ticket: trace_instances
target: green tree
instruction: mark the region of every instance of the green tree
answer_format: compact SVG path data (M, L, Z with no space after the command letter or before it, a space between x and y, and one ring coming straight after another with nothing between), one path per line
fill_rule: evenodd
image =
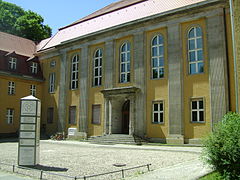
M40 15L34 12L30 11L25 11L20 7L14 4L6 2L0 0L0 31L5 32L19 36L30 39L34 41L40 41L47 38L51 36L51 28L47 25L43 24L44 20Z
M39 41L46 38L50 37L51 33L51 28L47 25L43 25L43 23L44 19L39 15L38 14L31 11L26 11L24 15L18 18L14 26L18 35L25 38L30 39L34 41Z
M219 122L216 128L211 135L206 138L204 142L204 151L203 156L204 160L214 168L214 170L218 171L224 179L229 179L231 180L240 179L240 114L234 113L227 113L223 118L221 122Z

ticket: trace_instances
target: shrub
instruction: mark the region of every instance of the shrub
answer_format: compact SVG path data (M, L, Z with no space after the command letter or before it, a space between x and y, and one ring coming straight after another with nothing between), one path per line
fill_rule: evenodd
M214 130L203 142L204 147L203 150L203 157L204 161L211 165L213 169L219 172L224 179L240 179L240 114L234 113L228 113L223 117L222 121L217 124Z

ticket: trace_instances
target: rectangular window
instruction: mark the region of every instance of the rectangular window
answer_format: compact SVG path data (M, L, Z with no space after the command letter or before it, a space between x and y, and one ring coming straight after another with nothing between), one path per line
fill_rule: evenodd
M15 93L15 82L10 81L9 83L8 81L8 95L14 95Z
M95 124L100 124L101 122L101 112L100 114L101 110L101 105L92 105L92 123Z
M55 73L50 73L49 76L49 93L54 93L55 89Z
M191 121L194 122L204 122L204 104L203 99L193 99L191 102Z
M31 73L36 74L37 74L37 70L38 64L36 62L32 62L31 67L30 65L31 71Z
M36 96L36 85L30 85L30 93L32 96Z
M53 117L54 109L55 108L51 107L47 109L47 122L48 124L52 124L53 122Z
M14 113L14 109L9 108L8 110L7 108L6 116L7 124L13 124Z
M16 69L17 59L16 58L10 57L9 62L8 61L9 65L8 63L9 69L14 70Z
M164 105L163 101L158 101L160 102L154 102L153 105L152 114L153 112L152 117L152 122L155 123L163 123L164 121Z
M76 124L76 106L70 106L69 109L69 124Z

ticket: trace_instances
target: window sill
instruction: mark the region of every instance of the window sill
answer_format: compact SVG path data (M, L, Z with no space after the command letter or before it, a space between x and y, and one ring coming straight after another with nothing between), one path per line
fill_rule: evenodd
M192 74L189 73L186 75L190 76L203 75L207 73L203 72L200 72L202 73L198 73Z
M162 122L152 122L152 124L159 125L164 125L166 123Z
M150 80L163 80L167 79L167 77L164 77L160 78L150 78Z
M92 125L96 125L100 126L102 124L100 123L92 123Z
M196 124L205 124L207 122L205 121L192 121L189 123Z

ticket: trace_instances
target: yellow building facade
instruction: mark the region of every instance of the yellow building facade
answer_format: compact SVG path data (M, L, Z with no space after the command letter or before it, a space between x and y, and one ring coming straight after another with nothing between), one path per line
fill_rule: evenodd
M39 59L44 79L41 85L42 118L41 122L42 132L49 135L59 132L64 132L70 138L87 138L93 136L110 136L114 134L126 134L130 136L136 136L154 142L161 142L173 144L194 143L200 143L201 139L213 130L215 124L220 121L223 115L230 111L236 111L236 98L232 34L231 23L231 9L228 1L210 1L200 0L196 2L188 1L179 4L174 1L169 2L168 7L164 8L163 1L146 0L148 1L120 1L104 8L68 26L61 28L56 35L47 41L41 42L37 47L36 55ZM234 6L239 5L236 0ZM236 27L240 27L236 22ZM70 130L74 130L73 134Z
M0 100L0 136L18 135L20 116L20 99L26 96L32 95L42 100L42 84L44 80L42 74L41 67L37 57L33 57L36 47L35 43L27 39L22 38L12 35L6 33L0 32L0 87L1 91Z

